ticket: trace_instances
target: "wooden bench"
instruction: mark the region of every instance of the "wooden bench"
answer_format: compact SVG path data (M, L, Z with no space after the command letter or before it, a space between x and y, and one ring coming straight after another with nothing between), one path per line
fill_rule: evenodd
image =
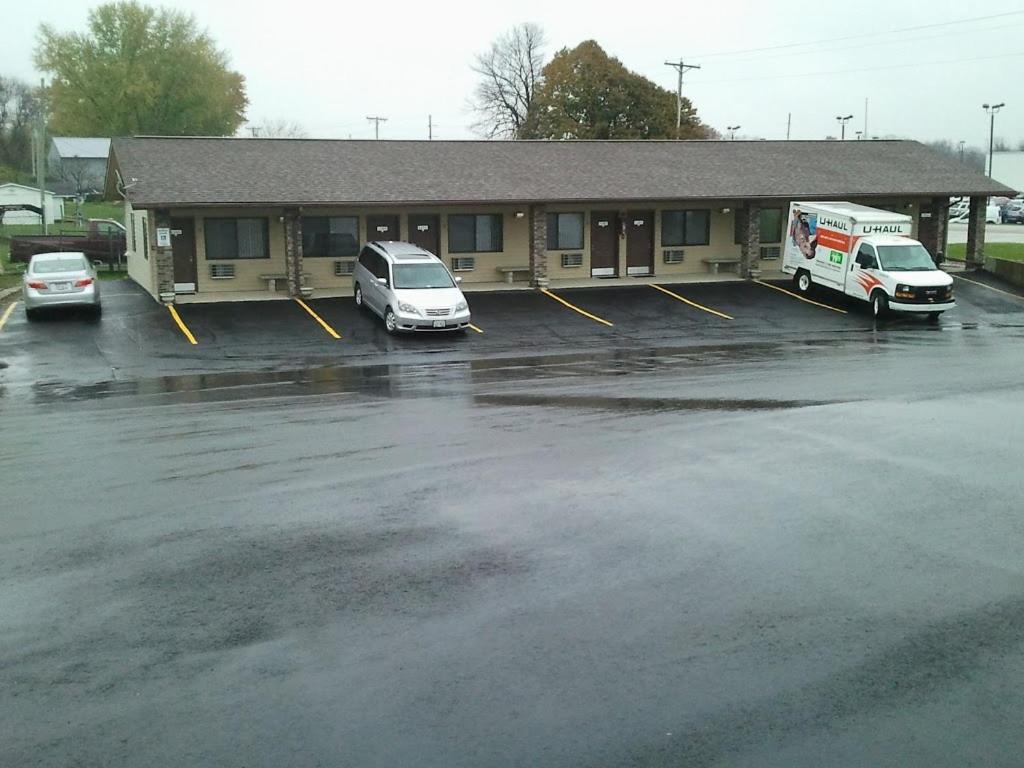
M711 274L718 274L720 270L720 266L725 265L729 266L734 265L739 265L741 260L738 258L732 258L727 257L723 258L705 258L701 261L708 266L707 267Z
M281 273L279 274L263 274L259 275L259 279L266 282L269 292L276 292L277 281L287 281L288 277L285 273ZM305 287L309 277L308 273L304 273L302 276L302 283Z
M530 267L528 266L514 267L504 266L500 266L496 268L498 272L503 274L507 283L512 285L515 273L522 272L530 273Z

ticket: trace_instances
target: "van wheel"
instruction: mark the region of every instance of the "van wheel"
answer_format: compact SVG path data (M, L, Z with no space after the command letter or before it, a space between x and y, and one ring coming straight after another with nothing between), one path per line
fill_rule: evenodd
M354 303L358 309L363 309L364 305L361 287L357 282L354 287Z
M386 308L384 318L386 330L390 334L395 335L397 332L397 319L395 314L390 306Z
M889 304L887 295L881 291L876 291L873 295L871 300L873 316L877 319L885 318L889 311Z
M799 293L806 294L810 292L812 284L811 275L805 270L799 270L795 276L794 283Z

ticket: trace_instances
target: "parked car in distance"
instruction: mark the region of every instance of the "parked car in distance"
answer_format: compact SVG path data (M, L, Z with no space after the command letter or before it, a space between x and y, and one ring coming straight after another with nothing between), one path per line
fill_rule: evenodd
M84 253L66 252L36 254L32 257L23 277L23 293L26 315L29 320L35 320L41 310L52 308L88 307L98 316L102 310L99 281L94 267Z
M1024 224L1024 200L1015 199L1010 201L1004 208L1002 214L1002 223Z
M462 281L453 275L438 257L413 244L397 241L375 242L367 244L361 251L353 273L354 300L358 308L367 307L382 318L388 332L394 334L403 331L464 331L469 327L471 316L465 297L457 284Z
M965 221L969 213L969 201L965 199L950 206L949 211L949 219L952 221ZM990 201L986 204L985 223L1000 223L1001 219L1001 210L999 205Z
M36 254L58 252L84 253L90 262L100 261L108 265L117 265L123 262L126 249L126 231L123 225L116 221L108 219L89 219L86 233L62 233L50 235L21 235L10 238L10 261L26 263Z

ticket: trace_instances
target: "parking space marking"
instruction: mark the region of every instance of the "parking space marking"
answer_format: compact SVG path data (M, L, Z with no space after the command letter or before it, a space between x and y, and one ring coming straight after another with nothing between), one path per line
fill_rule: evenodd
M469 326L472 330L480 334L484 334L484 331L475 325L471 323L470 322Z
M174 306L168 303L167 307L171 315L178 327L191 345L197 345L198 343L191 331L183 321Z
M734 320L732 316L715 310L690 300L667 289L657 284L652 284L649 286L683 303L695 308L727 320Z
M846 310L838 308L811 300L792 292L782 288L760 280L754 280L756 283L780 292L809 304L843 314L848 314Z
M335 339L341 339L340 335L310 307L305 302L297 298L294 300L331 336Z
M0 331L2 331L9 318L18 304L18 301L14 301L9 305L0 318Z
M540 291L544 294L583 316L609 327L613 327L613 323L592 314L572 304L551 292L548 289L544 288Z
M1014 293L988 285L982 282L977 281L962 277L959 275L954 274L950 276L971 284L986 288L993 291L1024 301L1024 297ZM2 323L0 323L0 327L2 327Z

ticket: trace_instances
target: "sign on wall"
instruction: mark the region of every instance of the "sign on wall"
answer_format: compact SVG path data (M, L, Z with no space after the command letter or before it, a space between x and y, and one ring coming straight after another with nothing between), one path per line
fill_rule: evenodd
M171 231L169 227L158 227L156 230L156 247L161 248L167 248L171 247Z

